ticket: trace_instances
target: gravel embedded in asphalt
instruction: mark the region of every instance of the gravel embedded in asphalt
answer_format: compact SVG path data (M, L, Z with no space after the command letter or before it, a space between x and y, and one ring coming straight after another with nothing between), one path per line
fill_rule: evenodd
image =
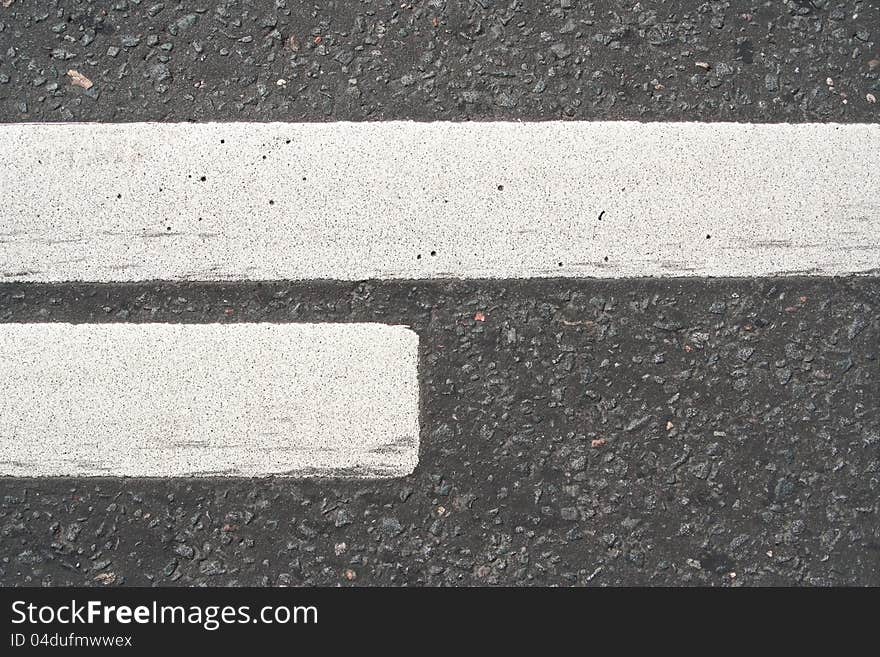
M674 0L654 9L653 3L565 0L543 3L494 1L332 3L322 7L308 3L266 0L209 2L198 5L157 2L82 3L74 0L17 0L0 12L0 117L8 121L275 120L298 121L415 119L419 120L598 119L784 122L825 121L877 121L880 92L880 7L876 3L786 0L776 3L752 4ZM70 70L92 82L88 89L73 83Z
M0 321L378 321L409 324L422 336L422 448L420 465L410 477L381 482L0 479L0 585L393 584L837 584L880 585L880 385L878 381L880 278L784 279L462 282L65 285L0 284ZM667 2L658 10L645 3L591 2L503 3L492 0L316 6L290 1L212 2L186 8L180 3L16 0L0 10L0 121L128 121L541 120L549 119L776 122L877 122L880 91L880 8L874 3L788 0L770 4Z
M422 431L420 464L414 475L389 481L257 481L0 479L0 584L323 585L398 584L880 584L880 381L878 373L880 287L876 278L664 280L415 283L40 285L0 285L0 321L151 322L281 321L377 321L410 325L421 335Z

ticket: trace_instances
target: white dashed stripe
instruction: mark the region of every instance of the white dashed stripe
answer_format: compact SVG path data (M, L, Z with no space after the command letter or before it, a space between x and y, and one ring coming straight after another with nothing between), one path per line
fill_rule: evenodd
M0 475L23 476L333 476L378 477L408 475L417 464L419 439L417 364L418 336L405 327L374 324L6 324L0 324Z
M0 126L0 281L69 281L430 278L437 277L550 277L833 275L868 272L880 268L880 197L876 192L880 125L799 124L789 125L600 122L488 123L377 123L305 124L17 124Z

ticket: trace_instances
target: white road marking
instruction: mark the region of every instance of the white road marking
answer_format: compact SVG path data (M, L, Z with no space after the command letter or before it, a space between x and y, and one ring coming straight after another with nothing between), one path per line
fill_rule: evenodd
M375 324L122 324L4 323L0 325L0 475L23 476L329 476L380 477L408 475L417 464L419 440L417 364L418 336L406 327Z
M251 279L339 279L467 277L551 277L833 275L869 272L880 268L880 197L876 192L880 125L582 122L504 123L427 123L383 122L307 124L9 124L0 126L0 281L97 281Z

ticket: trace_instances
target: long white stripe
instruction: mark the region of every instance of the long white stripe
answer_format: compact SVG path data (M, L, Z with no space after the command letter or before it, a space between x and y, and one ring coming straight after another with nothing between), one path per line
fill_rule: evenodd
M0 476L328 476L383 477L409 474L417 464L419 437L416 334L404 327L373 324L0 324Z
M876 194L880 125L799 124L783 125L600 122L498 123L389 123L303 124L16 124L0 126L0 281L125 281L159 279L337 279L463 277L749 276L775 274L848 274L880 269L880 195Z

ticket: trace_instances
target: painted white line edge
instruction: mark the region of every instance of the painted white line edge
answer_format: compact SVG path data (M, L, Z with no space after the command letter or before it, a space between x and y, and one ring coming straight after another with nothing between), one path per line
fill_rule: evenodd
M9 324L0 324L0 476L116 476L149 477L200 476L390 477L410 474L417 464L419 443L418 336L406 327L375 324Z
M264 280L555 277L841 275L880 270L880 200L876 187L880 124L740 124L601 122L485 123L378 122L307 124L0 124L0 281Z

